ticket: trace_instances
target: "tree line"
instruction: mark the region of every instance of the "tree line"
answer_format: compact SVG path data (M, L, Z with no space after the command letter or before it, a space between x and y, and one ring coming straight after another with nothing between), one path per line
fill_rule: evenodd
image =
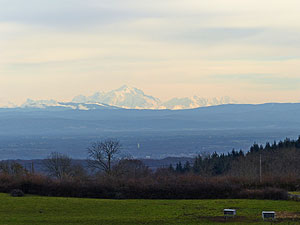
M192 173L199 174L203 176L217 176L228 175L238 177L246 177L254 179L258 179L260 175L260 170L264 177L277 177L288 176L298 178L300 178L300 137L296 140L292 140L287 138L283 141L275 142L271 144L267 142L264 146L254 143L246 153L241 150L239 151L233 150L227 154L223 153L219 154L215 152L211 154L205 154L199 155L194 159L192 163L187 161L184 165L180 162L174 166L170 164L169 170L175 173L183 174L186 173Z
M87 148L87 158L85 166L76 163L67 155L53 151L43 162L47 176L35 172L33 164L30 170L15 162L0 162L0 192L8 192L13 189L18 188L26 193L55 196L91 197L104 198L258 198L283 199L287 198L286 191L295 191L300 190L300 137L296 140L286 139L277 143L268 143L264 145L253 144L248 152L233 150L226 154L222 153L202 154L189 161L172 165L155 170L150 170L142 161L128 157L121 157L122 147L118 140L112 139L96 142Z

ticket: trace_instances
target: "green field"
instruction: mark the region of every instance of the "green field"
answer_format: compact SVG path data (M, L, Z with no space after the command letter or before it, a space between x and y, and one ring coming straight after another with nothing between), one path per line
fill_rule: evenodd
M0 224L3 225L17 225L57 224L66 225L70 224L95 225L101 224L112 225L126 224L130 225L139 224L151 224L155 225L164 224L185 224L183 225L195 224L271 224L271 222L263 222L260 215L262 210L273 210L279 213L279 217L274 224L300 224L300 202L292 201L249 200L113 200L91 199L64 198L29 196L18 198L13 198L6 194L0 194ZM238 217L225 221L222 215L223 208L233 208L237 209Z

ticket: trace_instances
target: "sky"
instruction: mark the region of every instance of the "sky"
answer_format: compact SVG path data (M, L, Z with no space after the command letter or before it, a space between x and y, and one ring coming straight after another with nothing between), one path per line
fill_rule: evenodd
M90 95L97 91L107 91L118 88L124 84L142 89L147 94L166 100L175 97L184 97L196 95L202 97L215 97L228 96L242 103L285 102L300 102L300 0L212 0L208 1L190 0L47 0L0 0L0 104L6 102L23 103L27 98L38 99L52 99L68 101L78 94Z

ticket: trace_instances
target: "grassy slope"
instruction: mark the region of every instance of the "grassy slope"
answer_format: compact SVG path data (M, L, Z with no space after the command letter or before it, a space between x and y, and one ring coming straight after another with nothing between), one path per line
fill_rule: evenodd
M110 225L126 224L130 225L139 224L183 224L187 225L192 224L216 224L225 223L221 213L224 208L234 208L238 209L238 217L229 220L225 224L242 224L242 222L254 224L271 224L262 221L260 215L262 210L271 210L294 213L300 212L300 203L293 201L241 200L107 200L91 199L61 198L30 196L19 198L13 198L6 194L0 194L0 224L11 225L31 224L34 225L41 224L45 225L50 224L61 224L65 225L72 224L89 225L101 224ZM280 219L277 224L300 224L300 220Z

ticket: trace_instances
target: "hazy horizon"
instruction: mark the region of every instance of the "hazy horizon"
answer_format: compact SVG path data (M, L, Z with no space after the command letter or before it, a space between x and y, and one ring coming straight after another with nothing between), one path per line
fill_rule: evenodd
M81 97L79 96L87 97L91 97L100 94L107 94L119 91L125 88L125 89L129 88L130 90L132 89L136 89L140 91L142 91L145 96L152 97L156 99L161 101L162 104L166 103L166 102L178 99L178 100L183 99L181 100L188 98L192 99L194 97L198 97L204 100L204 99L210 101L215 99L220 101L224 98L228 101L230 102L226 103L220 103L223 104L257 104L278 103L300 103L300 101L296 102L278 102L280 101L274 102L275 101L257 103L245 102L238 101L228 96L209 96L211 97L203 96L196 96L198 95L190 96L175 96L165 100L161 100L160 96L152 96L147 94L149 93L145 93L142 89L124 84L120 87L112 89L113 90L104 91L100 90L92 93L89 95L84 95L80 93L74 96L70 99L66 99L59 101L56 99L52 98L44 99L36 98L34 99L28 98L24 101L20 103L14 102L1 102L0 100L0 108L2 107L6 108L7 107L11 108L12 107L20 107L28 102L34 101L38 102L39 101L47 101L52 102L50 101L67 102L76 102L76 97ZM116 104L112 104L105 102L93 101L95 102L102 103L114 106L119 106ZM218 103L210 105L208 101L208 105L198 106L199 107L201 107L219 105ZM196 106L194 107L186 107L189 108L196 108L198 107ZM126 91L123 90L124 94ZM161 108L159 109L163 109L165 108ZM147 107L144 108L147 109Z
M240 103L300 102L300 15L299 10L300 2L295 0L267 0L262 2L257 0L230 0L226 1L214 0L206 2L193 0L182 1L176 0L155 1L139 0L94 1L64 0L41 1L1 0L0 14L0 104L11 102L20 104L28 99L55 99L59 101L70 101L76 94L91 95L98 91L109 91L126 84L143 90L146 94L157 97L164 101L176 97L189 97L195 95L206 98L228 96Z

